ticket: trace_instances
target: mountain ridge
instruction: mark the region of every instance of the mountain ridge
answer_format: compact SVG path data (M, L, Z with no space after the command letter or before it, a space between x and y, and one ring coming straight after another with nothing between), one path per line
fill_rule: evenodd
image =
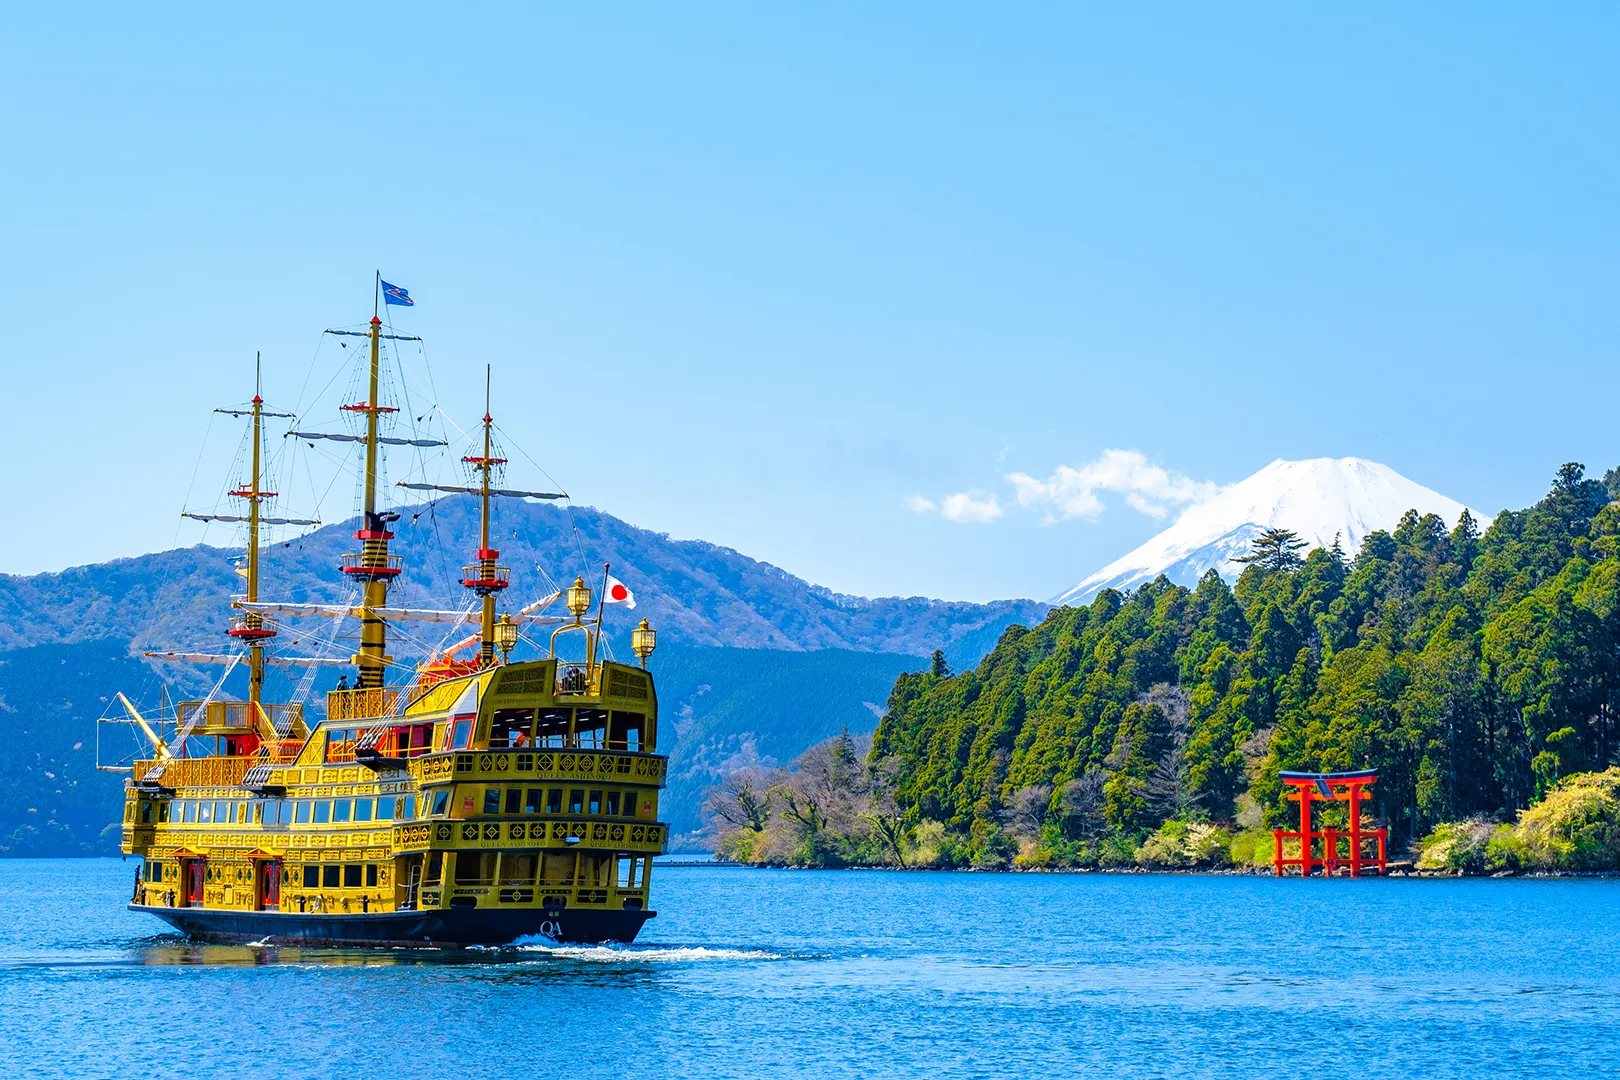
M1005 624L1039 621L1048 606L1030 599L978 603L917 597L861 597L835 592L709 540L675 540L590 507L560 508L507 501L498 507L492 533L513 573L513 608L579 575L595 588L605 562L637 595L636 611L610 605L603 620L611 640L646 616L666 642L692 646L796 650L839 649L923 655L990 627ZM230 560L239 549L201 544L40 574L0 576L0 649L124 636L142 648L201 647L218 644L230 614L229 597L240 586ZM410 569L390 596L399 605L465 607L464 591L456 583L462 555L477 548L476 517L469 500L449 500L403 509L395 547ZM299 539L262 548L262 598L307 602L343 602L347 590L335 570L340 555L352 546L353 521L327 525Z
M1212 497L1188 507L1166 528L1130 552L1099 569L1050 602L1056 605L1086 604L1106 587L1126 592L1163 574L1174 583L1191 586L1211 568L1231 583L1243 567L1236 558L1249 551L1252 540L1267 528L1288 528L1313 547L1330 547L1337 541L1346 552L1355 552L1369 532L1394 529L1407 509L1440 515L1450 527L1467 511L1483 529L1491 520L1461 503L1406 478L1388 466L1361 458L1278 459L1241 481L1221 489Z

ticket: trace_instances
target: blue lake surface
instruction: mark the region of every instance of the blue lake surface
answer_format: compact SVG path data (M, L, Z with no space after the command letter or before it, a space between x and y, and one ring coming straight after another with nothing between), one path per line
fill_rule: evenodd
M1620 1075L1620 882L1613 880L1282 880L1237 876L972 874L760 871L729 868L659 868L653 878L658 916L635 947L567 948L534 943L506 950L319 950L193 944L124 909L134 864L111 860L0 860L0 1069L9 1077L558 1077L958 1076L1257 1077L1559 1077Z

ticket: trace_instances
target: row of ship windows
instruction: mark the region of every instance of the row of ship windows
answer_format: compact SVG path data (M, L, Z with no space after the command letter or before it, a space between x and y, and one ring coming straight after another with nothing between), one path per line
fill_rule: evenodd
M646 884L651 862L650 857L577 852L545 853L534 851L475 852L463 851L455 854L451 877L455 886L524 885L562 886L640 888ZM440 886L443 880L445 852L430 852L426 861L422 884L429 887Z
M562 814L564 805L564 789L516 788L487 787L484 792L482 814L534 814L542 812L549 814ZM637 794L632 791L622 792L579 789L570 789L567 793L567 813L574 816L599 815L633 817L637 815ZM441 813L436 797L434 814ZM471 809L467 802L471 797L464 798L464 809ZM652 806L650 800L645 811L651 814Z
M382 822L417 818L417 800L415 795L352 799L318 800L265 799L261 800L202 800L148 801L140 803L140 823L229 824L275 825ZM565 804L569 815L637 816L637 794L633 792L575 789L560 789L486 787L483 796L483 814L539 814L562 814ZM443 789L431 794L431 807L424 797L424 816L442 816L449 812L450 790ZM463 796L463 812L472 812L474 805L472 794Z
M262 800L198 800L148 801L140 804L140 823L168 822L191 824L287 824L389 821L416 818L416 797L412 795L357 799L315 800L266 799Z

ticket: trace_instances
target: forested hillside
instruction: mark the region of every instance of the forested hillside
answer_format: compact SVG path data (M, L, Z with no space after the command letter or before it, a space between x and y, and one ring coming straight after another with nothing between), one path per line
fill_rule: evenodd
M116 854L125 774L96 771L96 721L117 689L135 692L154 679L151 669L130 655L127 644L115 640L0 652L0 722L5 734L0 740L0 772L7 780L0 788L0 856ZM103 756L115 760L135 744L132 730L114 727L103 733L111 742Z
M1408 514L1394 533L1371 533L1352 559L1338 549L1297 553L1285 536L1263 540L1233 589L1211 572L1191 591L1158 579L1127 596L1105 591L1089 607L1056 609L1035 629L1011 628L978 668L952 677L918 672L898 679L872 749L873 761L894 759L896 804L908 821L934 820L961 834L974 858L1010 849L1009 822L1035 818L1034 842L1059 858L1082 858L1109 842L1135 844L1168 819L1237 821L1247 809L1267 823L1282 820L1278 770L1378 768L1377 811L1402 838L1420 835L1435 823L1474 815L1511 816L1568 774L1602 768L1616 759L1614 712L1620 688L1620 509L1610 489L1566 464L1546 497L1527 511L1502 513L1482 538L1467 517L1448 534L1439 518Z
M1595 482L1570 463L1535 507L1501 514L1482 537L1467 515L1449 533L1439 518L1408 513L1393 532L1369 533L1359 551L1310 550L1281 529L1258 538L1234 588L1211 571L1191 590L1159 578L1126 595L1107 589L1087 607L1058 608L1032 629L1013 626L975 669L952 675L945 660L897 679L864 769L854 767L849 738L810 751L794 770L737 778L709 799L728 851L756 861L1059 865L1192 865L1269 859L1269 826L1286 820L1278 770L1379 769L1375 806L1399 851L1439 825L1425 854L1433 865L1574 868L1620 865L1620 771L1601 773L1617 759L1616 699L1620 692L1620 502L1620 471Z

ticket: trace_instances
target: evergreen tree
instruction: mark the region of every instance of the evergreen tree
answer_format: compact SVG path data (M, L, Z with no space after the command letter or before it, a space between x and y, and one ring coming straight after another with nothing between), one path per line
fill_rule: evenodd
M1307 546L1293 531L1274 527L1263 530L1260 536L1252 539L1250 552L1238 557L1233 561L1248 564L1256 564L1267 573L1284 573L1297 569L1304 562L1298 552Z

